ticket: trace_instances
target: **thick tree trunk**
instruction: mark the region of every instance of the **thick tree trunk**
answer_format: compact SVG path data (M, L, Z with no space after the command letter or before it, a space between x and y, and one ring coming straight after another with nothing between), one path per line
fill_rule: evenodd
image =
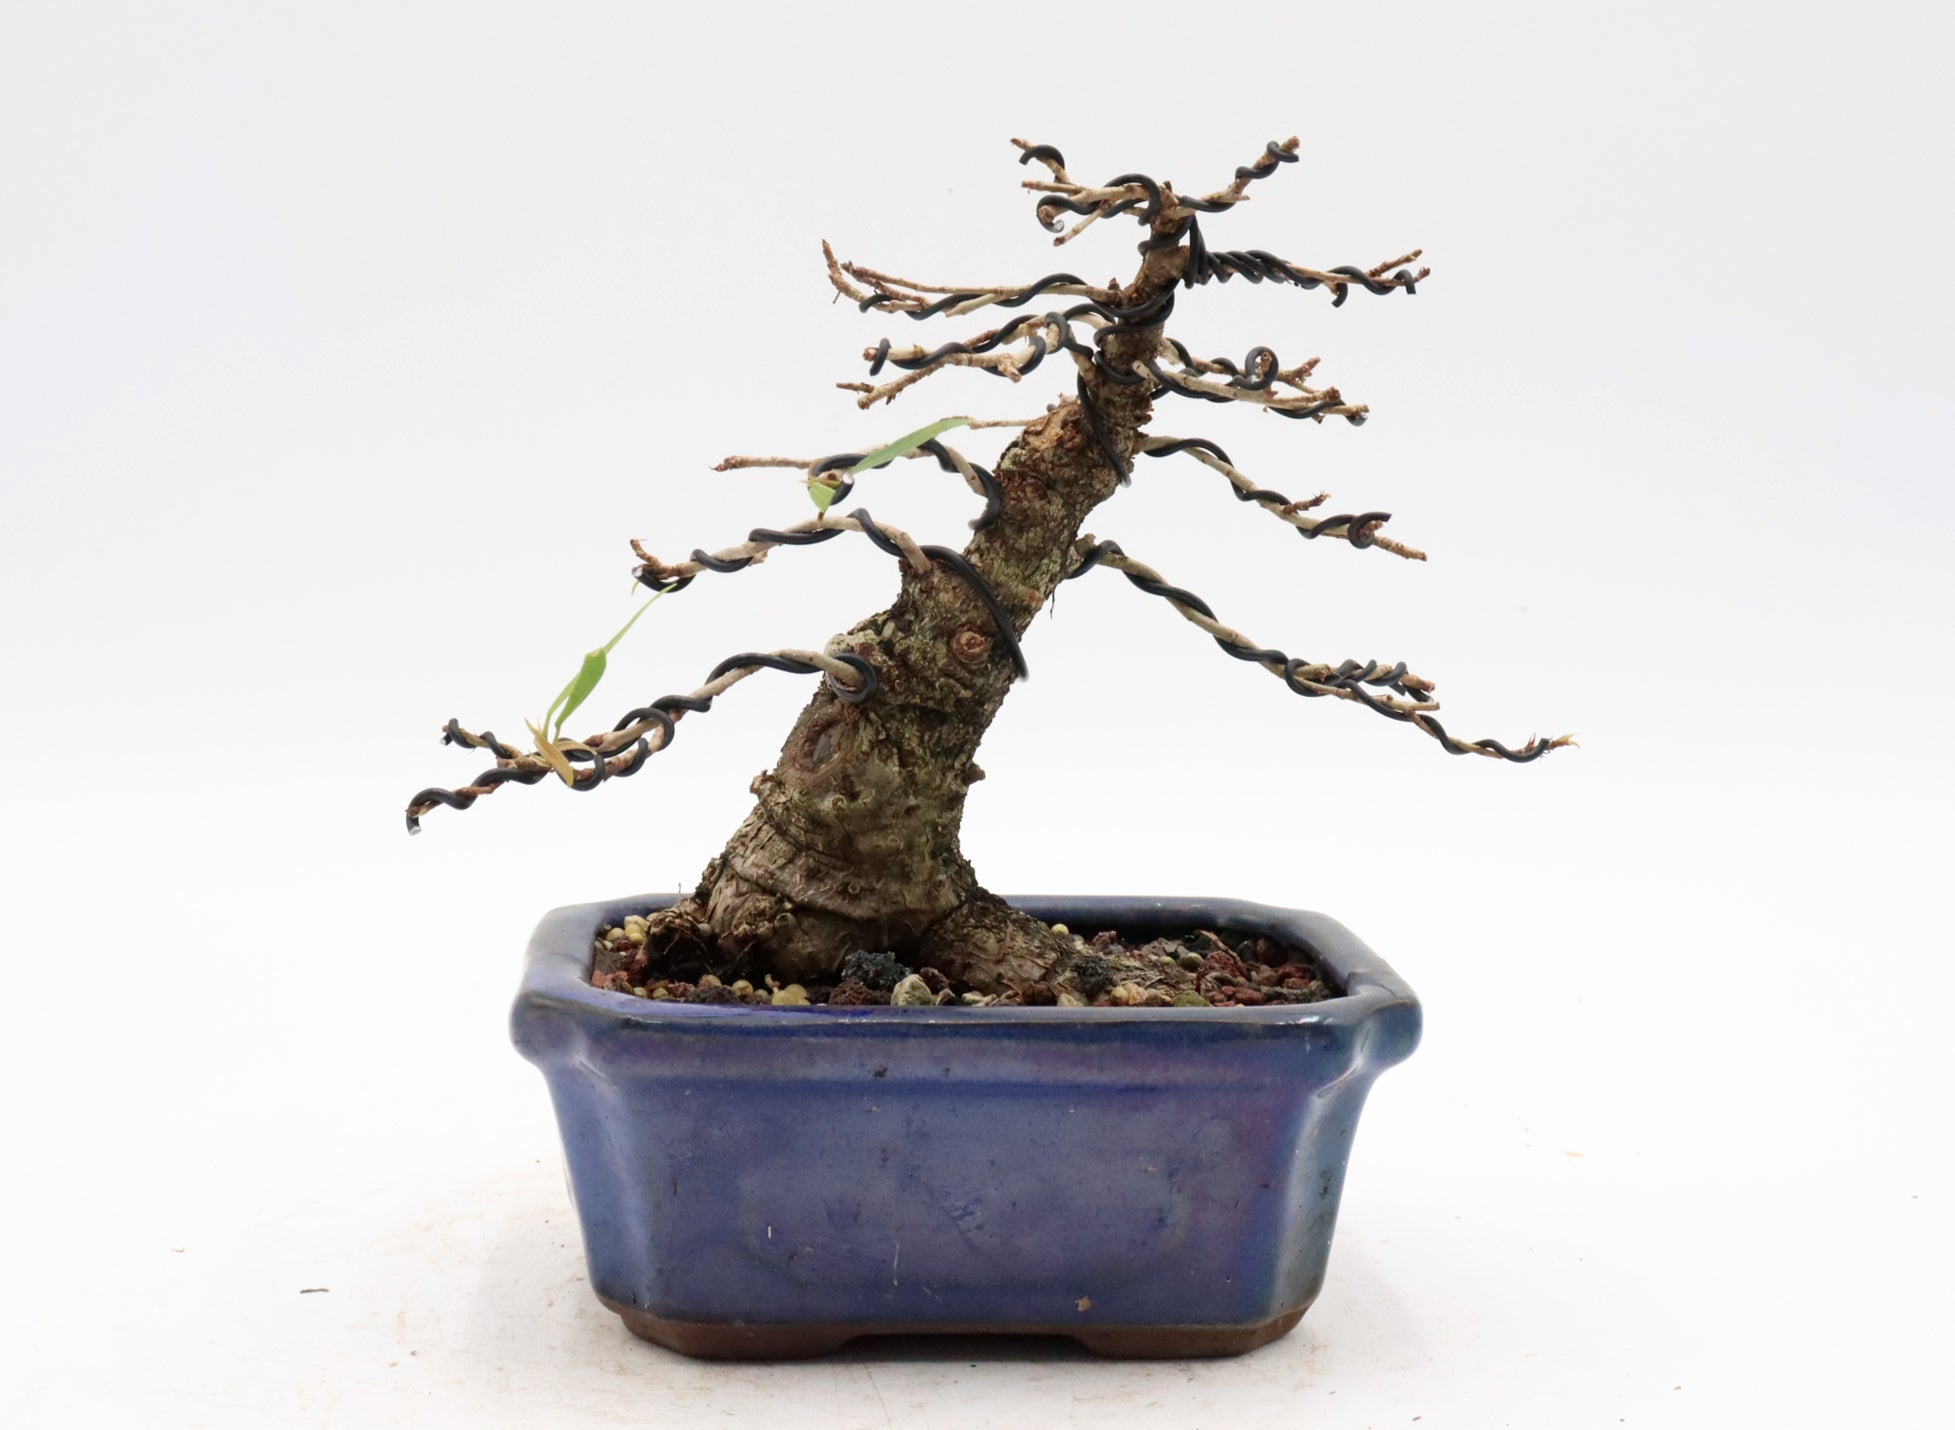
M905 567L901 591L891 608L860 623L833 647L870 661L880 682L872 699L850 705L823 688L802 712L774 769L755 780L756 807L705 872L692 909L724 952L789 979L831 974L853 949L895 950L988 990L1034 981L1071 948L1069 942L985 892L960 850L959 831L968 787L983 777L974 754L1014 680L1014 668L982 602L955 573L939 566L920 574ZM963 553L997 595L1016 633L1021 635L1077 561L1074 548L1086 517L1119 483L1077 399L1068 399L1014 440L996 469L1005 494L1002 516L975 534ZM1083 370L1111 441L1130 459L1149 410L1145 386L1122 386ZM1185 262L1185 249L1153 250L1119 303L1130 307L1172 288ZM1160 329L1154 325L1109 337L1106 359L1119 370L1153 352Z

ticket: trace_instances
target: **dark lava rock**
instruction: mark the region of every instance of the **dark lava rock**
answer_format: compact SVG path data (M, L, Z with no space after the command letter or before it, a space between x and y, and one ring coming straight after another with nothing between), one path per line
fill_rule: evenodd
M852 980L866 988L888 993L898 982L910 975L911 970L900 963L892 953L858 950L848 955L842 966L839 980L844 984Z
M1082 996L1090 1000L1097 998L1113 987L1119 980L1113 964L1106 958L1098 954L1085 954L1075 958L1069 968Z

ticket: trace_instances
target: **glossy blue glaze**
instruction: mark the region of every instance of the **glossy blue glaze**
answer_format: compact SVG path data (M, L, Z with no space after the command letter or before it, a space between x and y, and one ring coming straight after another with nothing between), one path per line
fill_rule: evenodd
M557 1110L594 1289L613 1304L686 1323L1133 1327L1248 1326L1306 1308L1321 1287L1352 1136L1372 1078L1416 1048L1421 1010L1403 980L1341 925L1321 915L1225 900L1062 897L1012 899L1030 914L1080 930L1261 932L1311 948L1346 991L1318 1004L1236 1009L903 1008L779 1009L652 1002L588 986L595 930L672 901L648 896L555 910L536 929L512 1023L517 1049L544 1071Z

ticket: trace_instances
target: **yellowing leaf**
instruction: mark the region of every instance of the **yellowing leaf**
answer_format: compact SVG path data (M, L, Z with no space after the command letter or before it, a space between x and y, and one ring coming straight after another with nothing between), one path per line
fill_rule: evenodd
M575 783L575 770L559 745L553 742L537 724L525 721L535 741L537 751L568 786Z

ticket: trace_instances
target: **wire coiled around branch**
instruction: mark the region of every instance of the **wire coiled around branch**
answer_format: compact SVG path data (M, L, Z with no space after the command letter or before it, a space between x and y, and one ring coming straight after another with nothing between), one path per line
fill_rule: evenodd
M1296 694L1315 697L1365 683L1386 687L1410 699L1423 700L1430 694L1430 687L1405 685L1408 670L1403 662L1384 668L1375 661L1364 663L1348 660L1336 668L1315 666L1276 649L1255 646L1225 627L1222 634L1210 629L1211 638L1231 657L1272 668ZM1094 542L1081 555L1081 561L1065 579L1075 579L1102 562L1118 570L1133 586L1204 618L1209 625L1221 626L1218 617L1206 601L1189 591L1168 583L1150 568L1130 560L1115 541ZM1305 670L1314 672L1306 685L1298 674Z
M1253 164L1236 167L1231 187L1206 197L1190 197L1171 192L1145 173L1122 174L1093 189L1076 183L1065 175L1063 159L1054 147L1021 145L1020 164L1039 159L1050 165L1068 192L1041 192L1035 199L1034 219L1049 233L1061 230L1060 213L1087 215L1090 222L1132 212L1153 231L1165 215L1170 221L1138 244L1142 255L1187 242L1190 256L1181 281L1187 288L1240 276L1255 284L1269 280L1311 289L1326 285L1333 290L1333 306L1343 305L1353 285L1379 295L1401 287L1410 295L1423 275L1402 267L1387 278L1350 264L1323 271L1308 270L1261 250L1209 250L1197 217L1234 208L1250 183L1274 174L1284 164L1299 162L1294 139L1286 144L1271 140Z
M1180 614L1205 630L1228 655L1262 666L1278 676L1293 693L1309 698L1333 695L1358 702L1392 720L1413 724L1452 754L1478 754L1524 764L1571 740L1567 735L1547 742L1532 738L1517 751L1496 740L1461 741L1451 736L1432 714L1431 683L1409 674L1403 661L1388 667L1348 660L1333 668L1309 663L1273 648L1260 647L1220 622L1209 605L1193 593L1168 583L1154 570L1127 557L1116 542L1084 539L1078 550L1080 560L1066 579L1074 579L1102 563L1118 570L1137 588L1168 601ZM1384 688L1416 702L1412 709L1373 694L1366 686Z
M1148 394L1150 402L1168 394L1214 403L1253 402L1265 411L1291 419L1311 419L1329 415L1342 416L1351 426L1363 426L1368 414L1360 408L1350 406L1334 391L1302 406L1283 405L1299 398L1274 398L1260 399L1204 389L1189 379L1188 375L1172 373L1163 368L1157 359L1149 356L1140 363L1155 379L1157 384ZM1248 387L1232 381L1229 387L1257 393L1263 392L1266 387Z
M1294 519L1294 514L1315 505L1315 501L1304 503L1293 502L1278 491L1231 481L1231 490L1239 501L1255 503L1282 517L1307 541L1324 536L1343 537L1355 548L1364 549L1377 544L1376 529L1391 519L1391 513L1383 511L1329 515L1306 522ZM1233 471L1234 463L1218 444L1203 438L1176 438L1156 441L1139 449L1142 455L1159 458L1185 452L1206 453Z
M915 320L927 319L959 305L977 299L989 299L992 305L1008 308L1020 307L1049 289L1060 286L1089 287L1084 279L1069 273L1054 273L1040 279L1025 288L1013 290L1010 297L1000 297L983 290L965 290L951 293L919 308L903 307L905 300L886 293L872 293L857 301L858 310L865 312L872 309L901 312Z
M651 755L669 747L675 737L677 717L685 713L710 711L715 698L739 680L763 668L797 674L821 673L828 689L846 703L857 704L869 698L878 688L878 676L867 659L848 653L826 654L818 662L790 652L761 653L745 652L719 662L700 689L688 695L667 695L623 715L603 745L564 745L559 751L574 769L567 786L577 792L589 792L607 780L628 777L638 772ZM470 733L451 718L444 730L442 743L489 750L500 762L460 789L426 788L412 796L405 814L409 834L420 832L420 817L437 806L466 811L481 797L508 783L534 785L555 772L540 756L528 755L498 740L492 732ZM833 666L839 664L855 675L857 683L852 687L837 681Z
M1029 678L1029 670L1016 632L994 590L961 553L940 545L921 545L920 550L935 563L949 569L963 581L985 609L1018 679L1023 680ZM851 514L864 534L880 549L901 559L905 554L900 546L883 532L865 508L857 507Z
M1266 391L1282 373L1278 357L1274 350L1260 344L1249 349L1241 366L1224 357L1216 357L1199 365L1185 344L1164 334L1163 341L1174 353L1185 368L1219 371L1229 378L1228 387L1257 392Z
M1078 376L1076 387L1077 397L1090 434L1101 456L1116 474L1119 485L1127 485L1131 482L1132 465L1114 441L1097 400L1083 373Z
M747 537L748 550L731 549L738 554L713 556L695 550L691 561L705 570L732 572L746 569L767 548L783 545L804 546L826 541L851 530L862 532L877 548L907 563L912 551L880 525L866 508L859 506L830 525L817 525L797 530L752 529ZM1018 679L1029 678L1029 670L1015 629L996 592L963 554L942 545L911 543L915 553L932 564L946 568L970 590L987 614ZM697 574L678 567L664 567L649 561L634 572L634 579L647 588L661 593L679 590L690 584Z
M1017 369L1021 376L1034 370L1047 351L1043 331L1046 326L1064 327L1065 318L1055 311L1037 315L1027 314L977 339L947 342L933 350L910 357L892 356L892 341L885 336L870 358L869 377L878 376L885 362L907 372L933 366L955 356L975 356L989 352L1012 340L1028 326L1038 329L1034 334L1035 356Z
M995 522L1002 514L1005 498L1003 485L991 470L962 456L934 437L914 450L931 456L942 470L968 478L975 482L985 501L984 510L967 524L973 530L981 530ZM855 482L851 470L864 459L865 453L843 453L823 457L807 464L808 481L813 482L831 472L841 471L829 496L828 508L832 509L844 503L854 492ZM811 544L805 534L780 541L781 533L757 530L749 535L749 541L766 540L773 544ZM701 551L695 550L691 559L710 570L741 570L746 562L723 568L703 559ZM816 534L812 540L827 540L827 536Z
M1181 206L1203 212L1221 212L1233 207L1240 199L1240 191L1251 182L1273 175L1281 164L1299 162L1295 150L1273 140L1268 142L1265 152L1253 165L1238 166L1234 172L1236 195L1205 198L1176 197Z
M1189 288L1212 281L1223 283L1238 275L1254 284L1267 280L1289 284L1308 290L1328 285L1333 293L1332 307L1343 306L1352 285L1380 295L1401 289L1409 296L1415 295L1421 275L1402 267L1385 279L1353 265L1342 265L1320 272L1304 269L1263 250L1209 250L1197 222L1192 218L1175 235L1177 241L1185 231L1191 255L1181 281Z

